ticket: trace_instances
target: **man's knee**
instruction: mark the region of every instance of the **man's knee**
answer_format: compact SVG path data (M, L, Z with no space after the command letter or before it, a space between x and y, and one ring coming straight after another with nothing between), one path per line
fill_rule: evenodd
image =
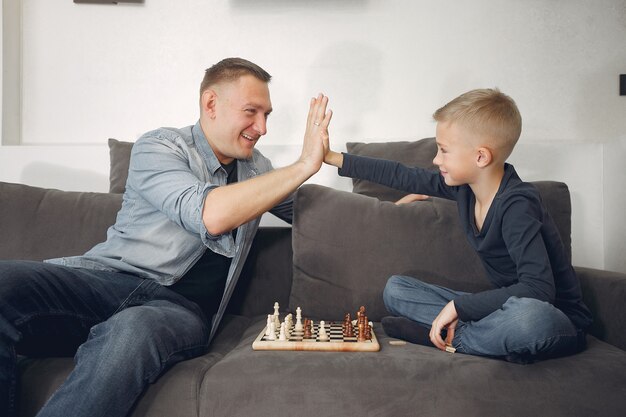
M108 351L113 355L117 353L124 357L142 357L147 354L158 354L163 360L174 351L184 348L185 345L202 344L208 339L208 332L202 320L190 311L168 302L162 301L146 305L131 307L121 311L104 322L93 327L91 332L90 339L104 343Z

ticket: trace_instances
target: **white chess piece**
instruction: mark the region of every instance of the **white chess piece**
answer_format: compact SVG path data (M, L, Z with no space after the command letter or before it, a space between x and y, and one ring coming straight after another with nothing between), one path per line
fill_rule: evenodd
M293 322L292 315L291 313L287 315L284 320L285 330L286 337L289 338L291 333L291 329Z
M274 304L274 310L273 319L277 328L279 328L281 321L280 323L279 312L279 304L280 303L276 302Z
M276 340L276 329L274 321L272 320L269 325L269 335L266 336L266 339L269 340Z
M325 322L320 320L318 334L318 338L320 341L324 341L328 340L328 336L325 327Z
M285 324L284 321L281 325L280 329L279 338L280 341L284 341L287 340L286 332L285 328Z
M267 318L266 327L265 336L269 336L270 334L270 324L271 324L273 320L272 319L272 315L268 314Z
M302 319L301 308L299 307L297 307L296 312L296 323L294 329L296 331L302 331L303 329Z

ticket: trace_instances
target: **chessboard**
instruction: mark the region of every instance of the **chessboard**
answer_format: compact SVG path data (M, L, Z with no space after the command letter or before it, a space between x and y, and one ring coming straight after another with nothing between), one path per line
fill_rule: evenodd
M287 315L282 323L279 319L277 303L275 303L275 314L268 315L267 323L252 345L253 350L278 350L301 351L362 352L372 352L379 351L380 347L374 331L372 322L369 322L364 314L364 306L357 312L357 320L350 320L350 315L346 314L343 321L333 321L329 322L323 321L314 322L308 319L296 318L296 322L292 321L291 314ZM299 307L296 315L302 315ZM359 326L359 319L363 325ZM346 330L347 326L352 330Z

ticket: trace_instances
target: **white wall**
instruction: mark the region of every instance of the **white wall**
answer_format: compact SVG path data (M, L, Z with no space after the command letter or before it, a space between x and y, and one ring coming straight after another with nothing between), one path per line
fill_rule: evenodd
M161 126L183 126L196 122L198 88L204 69L225 56L241 56L257 62L275 76L271 84L273 107L268 133L258 146L281 166L297 158L309 97L321 91L330 95L334 116L330 135L337 149L344 150L346 141L375 141L415 139L435 134L431 112L457 95L472 88L496 86L516 99L524 118L523 135L511 160L526 180L547 179L565 181L572 191L574 264L625 271L623 242L626 235L619 208L626 204L626 193L623 189L626 123L626 98L618 95L618 74L626 72L626 2L622 0L537 0L515 1L484 0L445 2L430 0L147 0L141 5L77 5L69 0L22 0L22 146L0 146L0 180L69 189L106 191L108 171L107 137L133 141L143 132ZM325 169L310 181L348 190L351 182L337 177L333 169Z

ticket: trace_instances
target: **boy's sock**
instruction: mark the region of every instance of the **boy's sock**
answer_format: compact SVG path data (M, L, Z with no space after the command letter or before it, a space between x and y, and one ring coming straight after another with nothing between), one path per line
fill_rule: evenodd
M409 319L402 317L389 316L382 318L381 323L386 334L391 337L407 341L411 343L427 346L434 347L429 337L430 329L423 326Z

